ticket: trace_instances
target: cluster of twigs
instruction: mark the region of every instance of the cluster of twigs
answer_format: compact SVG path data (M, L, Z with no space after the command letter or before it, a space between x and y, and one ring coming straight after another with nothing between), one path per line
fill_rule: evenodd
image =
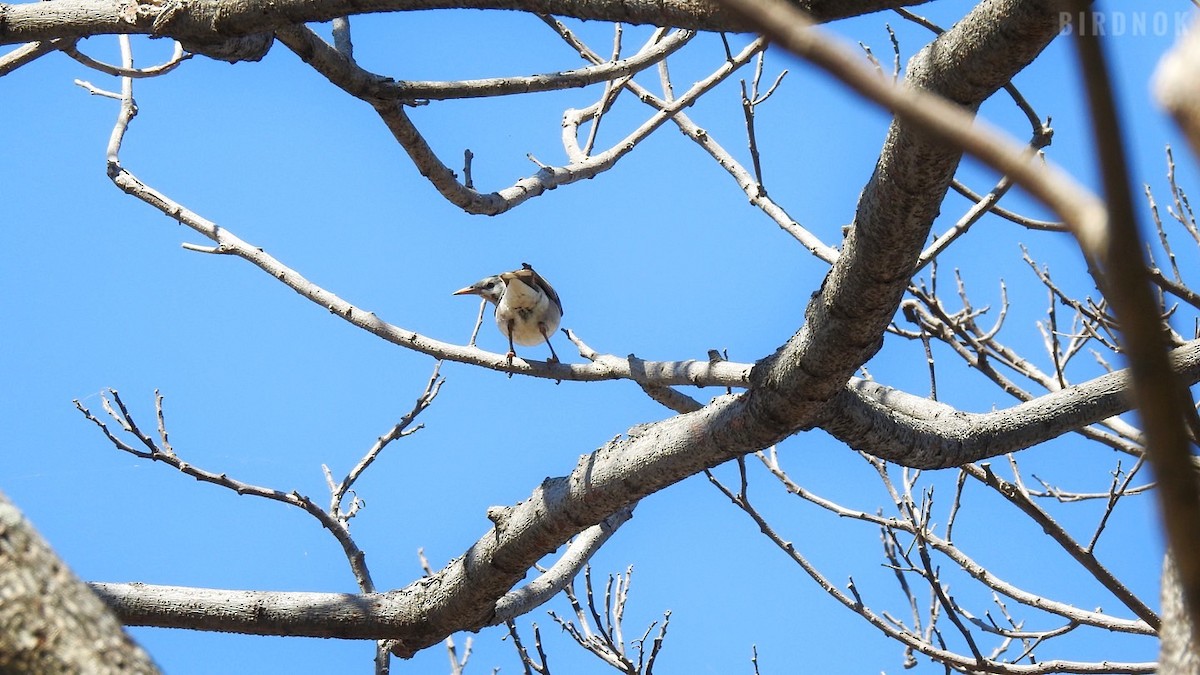
M339 480L335 480L330 468L323 464L322 469L330 495L329 508L323 508L313 499L294 490L288 491L246 483L221 472L216 472L200 468L179 455L169 440L161 394L155 390L156 433L152 435L141 429L118 392L113 388L100 397L106 417L132 438L132 443L127 441L111 429L108 422L94 414L79 401L74 401L76 408L99 429L114 447L142 459L163 463L194 479L231 490L238 494L262 498L300 508L313 517L336 539L342 549L359 588L364 593L375 593L377 589L366 562L366 555L350 534L350 522L360 511L364 503L353 490L354 484L391 443L419 431L423 426L416 422L417 417L433 403L445 381L439 374L441 363L437 362L424 389L408 412L394 425L377 439L352 468ZM376 657L378 669L386 671L389 655L387 642L380 642Z
M664 613L661 626L652 641L650 636L658 622L651 622L640 638L627 642L624 636L623 624L632 576L632 567L622 575L610 575L605 586L603 601L599 601L593 585L590 565L584 569L586 608L576 595L574 581L564 589L564 595L570 606L575 618L571 620L551 611L550 616L579 646L615 670L626 675L652 675L655 663L663 646L670 618L670 610ZM524 647L516 622L508 621L508 629L526 675L550 675L551 671L547 655L543 647L540 629L536 623L532 624L536 658Z

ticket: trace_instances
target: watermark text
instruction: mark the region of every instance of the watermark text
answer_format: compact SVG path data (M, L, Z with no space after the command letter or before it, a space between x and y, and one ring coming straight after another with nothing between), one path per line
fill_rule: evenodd
M1189 11L1170 12L1164 11L1107 11L1103 12L1059 12L1060 33L1064 35L1076 33L1099 36L1128 37L1159 37L1168 36L1179 37L1185 34L1194 21L1193 13Z

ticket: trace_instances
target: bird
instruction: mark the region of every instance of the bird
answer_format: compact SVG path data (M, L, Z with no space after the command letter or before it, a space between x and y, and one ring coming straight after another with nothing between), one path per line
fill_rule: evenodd
M562 303L556 291L529 263L523 263L520 269L487 277L454 292L453 295L478 295L495 306L495 320L499 330L509 339L509 350L505 357L510 365L515 354L514 343L526 346L532 346L544 341L551 350L550 363L558 363L559 359L550 341L550 335L558 329L563 314Z

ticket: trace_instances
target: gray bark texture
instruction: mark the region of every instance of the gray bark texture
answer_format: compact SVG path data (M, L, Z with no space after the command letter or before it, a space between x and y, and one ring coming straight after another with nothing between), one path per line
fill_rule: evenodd
M344 0L274 0L267 2L248 0L173 0L169 2L128 2L124 0L56 0L53 5L0 3L0 45L61 38L78 38L101 34L128 33L171 37L191 45L215 44L300 23L322 21L365 13L463 8L511 10L590 20L656 25L712 31L749 32L750 24L712 0L634 0L619 2L611 0L363 0L349 3ZM923 4L930 0L867 0L852 2L833 0L799 0L796 4L820 21L831 21L893 8Z
M1195 628L1190 619L1184 600L1173 556L1169 554L1164 559L1161 596L1162 606L1160 636L1159 675L1195 675L1200 672L1200 650L1196 649Z
M4 494L0 492L0 672L54 675L73 673L106 674L146 674L159 672L147 654L131 640L105 603L73 574Z

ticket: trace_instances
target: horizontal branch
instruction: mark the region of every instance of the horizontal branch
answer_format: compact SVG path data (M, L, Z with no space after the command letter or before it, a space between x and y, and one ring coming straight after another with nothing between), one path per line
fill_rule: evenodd
M569 71L518 77L504 77L449 81L416 81L398 80L369 71L304 26L292 26L277 30L277 38L308 64L348 94L368 102L405 102L485 97L541 92L585 86L632 75L658 63L684 46L695 35L694 31L680 30L644 47L637 54L624 59L594 63L590 66Z
M194 628L196 622L205 620L211 612L225 625L241 625L261 628L255 634L366 639L378 634L388 634L388 627L413 620L397 592L359 595L327 593L247 591L232 591L144 584L91 583L92 589L130 625L166 625L142 621L150 616L137 614L156 604L153 598L161 598L157 604L179 604L177 614L182 620L172 626ZM1155 671L1153 663L1129 663L1107 662L1100 664L1063 661L1048 661L1030 665L1004 664L1004 673L1030 675L1046 673L1150 673Z
M514 77L504 77L447 81L386 81L379 84L377 95L403 101L424 100L443 100L503 96L577 88L630 76L659 63L689 42L694 35L695 31L679 30L628 58L601 63L569 71Z
M1127 368L1042 396L1006 409L981 414L962 412L942 403L903 392L869 381L854 379L833 402L828 412L828 420L821 425L824 430L854 448L881 458L914 468L948 468L1027 448L1131 410L1131 377ZM1171 362L1174 372L1190 385L1200 382L1200 339L1171 351Z
M135 583L92 582L89 587L120 617L124 625L167 627L254 634L351 639L383 639L403 634L404 626L416 621L410 603L399 593L368 593L362 594L228 590ZM499 602L492 626L526 613L547 601L569 583L592 555L632 515L629 509L583 532L560 560L545 573L523 588L512 591Z
M235 255L250 262L299 294L325 308L332 314L391 343L444 360L476 365L495 370L536 376L554 380L589 381L628 379L642 384L744 387L749 379L751 364L694 360L657 362L643 360L631 355L624 357L605 355L585 364L538 362L514 358L509 362L506 355L440 341L386 322L373 313L359 308L310 281L258 247L249 244L229 231L185 208L142 182L126 170L114 164L111 168L114 182L125 192L140 199L217 243L217 247L205 250L215 254Z
M228 0L174 0L167 2L130 2L126 0L57 0L53 3L0 3L0 45L61 38L79 38L104 34L146 34L207 42L271 31L295 24L329 21L335 18L370 13L461 8L512 10L584 19L676 27L709 31L749 32L751 25L710 0L509 0L250 0L235 2ZM801 0L796 4L820 21L828 21L900 7L923 4L929 0L867 0L849 3L842 0Z
M257 634L333 638L374 639L395 633L393 627L413 620L410 604L398 600L393 593L358 594L301 592L241 591L134 583L130 584L91 582L90 586L128 626L156 626Z

